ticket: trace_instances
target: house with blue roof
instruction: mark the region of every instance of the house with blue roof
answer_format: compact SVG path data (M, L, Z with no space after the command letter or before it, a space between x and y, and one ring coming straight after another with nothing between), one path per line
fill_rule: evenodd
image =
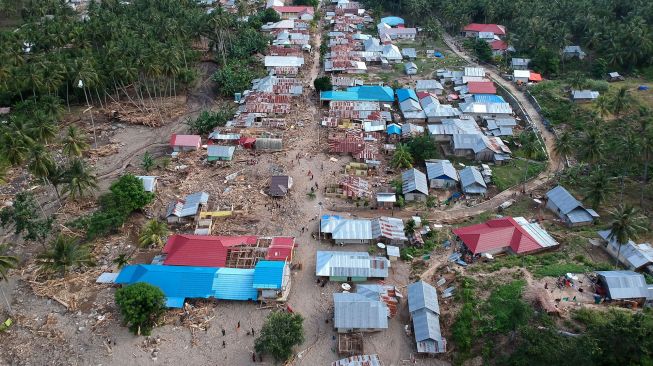
M129 285L140 282L148 283L161 289L166 297L166 306L172 308L182 308L186 299L203 298L213 298L221 300L256 301L265 290L277 290L288 291L290 287L289 270L286 263L282 261L259 261L256 267L252 269L182 266L150 265L146 264L130 265L123 268L116 278L114 282L123 285Z
M586 208L564 188L561 186L557 186L546 193L547 202L546 207L558 215L564 222L567 226L572 227L587 225L591 224L600 216L592 209Z
M259 290L259 298L266 299L275 299L287 297L290 287L290 269L287 263L283 261L259 261L256 265L254 270L253 287Z
M476 167L472 166L468 166L463 169L459 171L459 175L461 187L463 192L468 195L472 194L477 195L485 195L487 191L487 186L480 172Z
M408 99L410 99L414 100L419 103L419 99L416 94L414 89L405 88L401 88L396 90L396 93L399 104L400 103Z
M337 101L368 101L387 102L391 103L394 102L394 92L392 88L385 86L372 86L367 85L363 86L348 87L345 91L326 91L320 92L320 101L324 102Z
M402 127L397 124L393 123L388 125L387 124L386 133L389 135L401 135L402 133Z
M380 19L381 23L384 23L392 27L396 27L405 24L405 20L400 17L394 16L389 16Z
M430 187L433 188L443 189L456 187L459 180L457 171L449 160L438 160L436 161L427 161L426 163L427 175Z

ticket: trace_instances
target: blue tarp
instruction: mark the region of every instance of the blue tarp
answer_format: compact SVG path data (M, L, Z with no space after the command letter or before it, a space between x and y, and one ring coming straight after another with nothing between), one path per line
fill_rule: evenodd
M384 86L359 86L357 87L351 87L344 91L325 91L320 93L320 100L325 101L367 101L390 102L394 102L394 93L392 88Z
M643 91L649 90L649 87L645 85L640 85L638 88L638 90Z
M440 52L435 52L434 55L435 57L440 58L444 58L444 55Z
M387 24L392 27L405 24L404 20L402 18L394 16L389 16L387 17L381 18L380 22Z
M419 101L418 97L413 89L409 89L403 88L401 89L397 89L396 92L397 97L399 102L400 103L408 99L412 99L416 101Z

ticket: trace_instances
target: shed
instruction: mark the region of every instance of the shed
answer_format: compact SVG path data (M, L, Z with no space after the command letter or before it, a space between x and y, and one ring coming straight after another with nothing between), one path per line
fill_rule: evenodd
M198 135L184 135L172 134L170 141L170 145L175 152L200 150L201 142L201 137Z
M530 76L530 71L526 69L526 70L521 69L517 69L513 71L513 80L516 82L524 83L528 83Z
M579 103L583 103L590 102L596 99L601 95L598 91L586 90L572 90L571 95L572 100L575 102Z
M415 60L417 57L416 49L414 48L403 48L401 51L403 57L410 60Z
M388 258L391 262L396 261L400 258L400 251L399 247L390 245L386 245L386 253Z
M409 75L416 75L418 71L417 65L413 62L408 62L404 64L404 69L406 74Z
M480 172L477 168L472 166L469 166L459 171L459 174L462 191L466 194L474 194L485 195L487 190L487 186Z
M284 175L285 176L271 176L270 183L269 194L274 197L282 197L286 195L289 191L293 184L293 180L292 177Z
M459 180L457 171L449 160L441 160L437 161L427 161L426 164L427 174L430 187L442 189L447 188L452 188L456 186Z
M582 52L581 46L575 45L565 46L562 53L564 58L577 58L581 60L585 58L586 54L583 50Z
M592 209L586 208L577 200L562 186L557 186L546 193L547 202L545 206L561 218L566 225L570 227L574 227L592 224L600 216Z
M392 209L394 206L396 202L396 194L391 192L388 193L384 192L377 192L376 196L377 206L379 208Z
M256 150L273 151L281 151L283 148L283 140L280 138L257 138L254 144Z
M426 201L428 194L428 188L427 179L425 174L418 170L413 168L402 173L402 192L406 201Z
M643 275L632 271L597 271L596 273L602 286L604 287L609 298L613 300L628 300L643 301L653 299L648 286Z
M611 72L609 73L608 74L608 81L611 82L623 81L626 79L617 72Z
M137 176L135 177L139 179L142 181L144 190L147 192L155 192L156 190L158 177L156 176Z
M619 245L615 237L610 238L611 230L604 230L597 233L607 244L606 248L609 254L616 258L618 258L621 263L632 270L645 270L652 274L653 271L653 247L648 243L637 244L631 240L626 243Z
M235 146L210 145L208 145L207 150L208 157L207 160L211 162L212 161L230 161L233 159L233 155L235 151Z

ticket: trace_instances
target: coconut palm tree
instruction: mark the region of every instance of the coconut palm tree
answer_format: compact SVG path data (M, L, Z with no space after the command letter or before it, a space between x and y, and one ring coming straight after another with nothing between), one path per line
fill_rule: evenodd
M610 114L611 107L610 103L611 103L607 96L603 95L601 95L595 100L594 105L595 110L600 117L604 118Z
M611 106L612 111L615 116L619 116L628 105L629 101L628 89L624 86L619 89L617 93L613 96Z
M46 114L44 111L38 110L33 112L31 119L28 125L28 133L30 137L34 140L38 142L46 143L53 140L56 136L58 131L57 127Z
M416 224L415 220L411 219L407 221L404 227L404 232L407 237L410 237L414 235L415 233L416 228Z
M28 169L35 177L42 179L47 182L49 173L53 171L54 163L50 154L44 147L43 145L36 145L30 148L29 158Z
M143 247L159 247L163 246L164 240L168 233L167 223L154 219L149 221L145 224L141 230L139 237L139 244Z
M64 193L69 193L72 199L76 200L85 196L88 192L97 188L97 179L91 172L91 171L81 159L76 158L72 162L64 174L66 185L63 190Z
M127 265L128 265L131 258L128 254L122 253L111 262L117 265L118 269L121 269Z
M593 208L597 208L601 204L607 200L612 191L612 186L610 179L605 170L599 167L588 178L589 182L585 190L585 200L590 202L590 203Z
M591 164L595 163L601 159L603 155L603 141L597 128L592 128L586 132L585 137L583 140L583 146L581 154L584 160Z
M62 138L63 149L64 153L69 157L81 157L85 151L89 148L86 135L82 132L76 126L69 126L63 139Z
M65 276L69 270L92 265L94 264L91 254L86 246L79 244L75 238L63 235L59 235L46 251L37 256L38 263L43 270L54 272Z
M620 255L621 246L627 243L629 240L637 238L638 234L647 230L645 225L646 217L640 214L638 210L632 206L622 204L617 208L610 211L611 218L610 233L608 236L608 240L612 241L613 240L617 243L618 247L617 257L615 265L618 265L618 259Z
M575 151L574 146L574 142L571 133L565 131L559 135L555 142L554 148L554 152L560 157L566 160L566 157L572 154L573 151Z
M18 263L18 257L6 255L8 248L6 244L0 244L0 280L8 281L7 271L16 267Z
M391 161L391 165L397 169L406 168L411 168L412 166L413 158L411 154L407 145L400 143L396 145L396 149L394 153Z

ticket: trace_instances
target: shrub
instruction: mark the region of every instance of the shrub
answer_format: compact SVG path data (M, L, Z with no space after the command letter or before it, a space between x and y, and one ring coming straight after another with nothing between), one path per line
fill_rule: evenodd
M124 319L125 324L129 326L130 331L137 335L150 335L152 329L165 309L165 296L161 290L157 287L143 282L140 282L118 289L115 294L115 301Z
M285 361L289 359L292 354L292 348L296 345L302 344L304 340L303 327L303 319L301 315L297 314L282 312L272 312L267 318L263 326L259 336L255 341L255 346L256 352L269 354L273 356L276 361Z
M326 76L314 79L314 86L317 91L329 91L333 89L333 86L330 78Z
M211 133L217 126L224 126L233 114L230 109L222 109L218 111L202 111L198 117L194 119L189 118L186 122L191 132L195 134L199 134L203 135Z

